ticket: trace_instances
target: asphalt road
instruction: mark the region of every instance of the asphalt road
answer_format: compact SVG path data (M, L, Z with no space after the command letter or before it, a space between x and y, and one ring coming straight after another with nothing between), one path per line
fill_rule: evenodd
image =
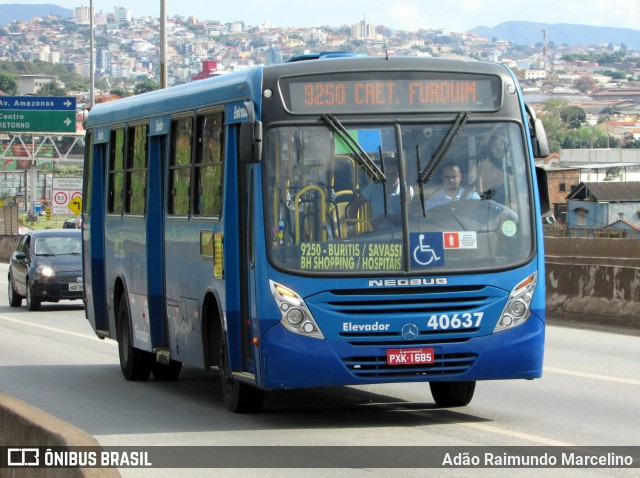
M234 415L225 410L217 375L186 367L177 382L127 383L120 373L116 342L96 339L78 303L45 304L38 313L8 307L6 293L0 294L0 390L40 408L89 432L104 446L229 446L384 447L464 447L470 451L482 446L504 447L509 446L566 447L574 449L597 446L636 446L640 444L640 336L548 325L543 379L532 381L495 381L478 383L473 401L466 408L436 409L426 383L317 389L268 393L263 412L256 415ZM248 454L246 463L237 464L241 469L191 469L182 462L176 468L120 469L122 476L329 476L333 478L340 476L533 476L638 476L638 469L439 469L433 470L366 467L356 455L353 468L331 468L331 454L323 468L303 468L295 457L296 448L278 448L281 468L248 469L264 457ZM6 292L6 264L0 265L0 285ZM291 465L282 466L281 452L292 452ZM354 455L372 449L352 448ZM399 456L408 449L397 448ZM318 449L321 457L328 449Z

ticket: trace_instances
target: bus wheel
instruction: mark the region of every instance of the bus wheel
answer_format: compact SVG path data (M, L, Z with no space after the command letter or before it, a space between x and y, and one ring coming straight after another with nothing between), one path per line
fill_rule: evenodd
M161 363L157 361L153 363L151 370L155 379L159 381L173 381L177 380L181 371L182 363L180 362L171 360L168 364Z
M133 344L127 298L123 296L120 301L118 309L117 321L118 325L117 330L117 334L120 364L123 375L127 380L136 381L144 381L148 379L151 372L152 362L153 357L151 353L134 348Z
M219 341L219 358L220 376L222 391L226 407L230 411L234 413L247 413L258 412L261 408L265 394L264 390L246 384L233 379L229 370L227 350L224 338Z
M432 395L436 403L440 407L456 407L468 405L472 399L474 394L476 382L474 381L460 381L456 382L431 382L429 383Z

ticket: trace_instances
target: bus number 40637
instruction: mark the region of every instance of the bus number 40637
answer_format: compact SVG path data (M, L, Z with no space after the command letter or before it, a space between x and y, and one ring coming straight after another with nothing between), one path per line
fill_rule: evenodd
M449 314L431 315L428 321L428 328L432 330L450 330L474 328L479 328L483 318L483 312L477 312L473 313L468 313L448 315Z

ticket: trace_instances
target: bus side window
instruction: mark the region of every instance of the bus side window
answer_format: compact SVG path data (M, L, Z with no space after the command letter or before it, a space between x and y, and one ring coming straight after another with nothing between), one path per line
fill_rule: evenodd
M171 131L170 160L169 170L168 213L171 215L176 215L185 216L189 214L189 197L191 186L191 164L193 132L193 117L186 117L188 118L177 119L172 122Z
M110 140L109 175L108 204L108 213L121 214L123 209L124 177L124 155L125 133L123 128L112 130Z
M194 170L194 215L210 217L220 217L222 209L223 179L223 153L224 149L223 134L223 115L221 111L198 117L198 147Z
M126 185L127 189L124 200L124 207L125 213L141 215L145 214L146 202L147 146L147 132L148 126L145 124L135 126L129 128L127 153L126 162Z

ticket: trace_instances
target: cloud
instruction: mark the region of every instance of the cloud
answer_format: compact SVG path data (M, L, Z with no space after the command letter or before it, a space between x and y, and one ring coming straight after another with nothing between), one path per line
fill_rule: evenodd
M389 8L390 12L386 21L390 24L399 25L403 25L403 29L410 30L417 30L421 28L427 28L424 24L419 7L415 4L408 2L395 2Z

